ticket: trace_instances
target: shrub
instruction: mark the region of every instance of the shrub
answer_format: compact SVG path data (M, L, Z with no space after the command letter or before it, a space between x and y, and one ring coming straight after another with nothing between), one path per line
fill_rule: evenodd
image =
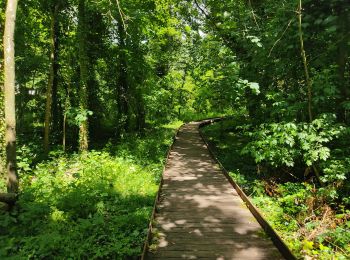
M66 154L56 151L50 154L50 159L33 166L33 159L36 153L30 146L19 146L20 175L20 197L15 210L11 212L0 212L0 258L27 259L63 258L68 259L124 259L140 255L143 243L147 234L149 221L163 166L165 155L177 125L169 128L159 128L145 139L133 137L127 137L134 141L127 145L110 146L101 151L93 151L80 154Z
M301 161L307 166L311 166L320 161L326 161L330 156L330 150L328 146L330 142L339 136L345 129L343 126L334 123L335 117L331 115L324 115L310 123L294 123L288 122L265 124L260 125L258 129L248 134L251 137L252 141L246 145L242 151L243 154L249 154L255 159L256 163L264 162L271 166L278 167L282 166L293 167L297 161Z

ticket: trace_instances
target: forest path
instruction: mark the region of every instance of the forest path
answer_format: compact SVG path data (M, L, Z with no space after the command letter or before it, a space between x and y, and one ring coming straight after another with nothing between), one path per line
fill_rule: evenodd
M157 208L154 227L157 232L153 235L158 237L159 243L156 251L148 254L147 259L284 259L270 239L266 237L262 228L247 208L240 197L225 177L219 167L214 161L199 133L199 122L187 124L181 128L171 151L164 175L164 180Z

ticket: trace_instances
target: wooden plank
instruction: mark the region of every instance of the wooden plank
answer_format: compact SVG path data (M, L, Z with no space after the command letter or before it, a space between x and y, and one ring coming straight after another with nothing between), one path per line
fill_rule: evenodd
M256 224L259 222L255 221L238 221L234 223L230 222L224 223L204 223L196 222L180 224L170 223L157 223L154 228L163 229L167 229L172 230L176 228L179 229L183 229L202 228L200 229L209 228L214 228L231 229L235 228L239 225L245 224L249 225L250 224Z
M295 260L296 258L292 252L281 238L278 233L274 230L260 213L258 209L253 204L248 197L243 191L239 185L232 179L228 172L217 158L211 149L207 141L204 136L200 133L201 136L207 147L209 152L213 158L215 162L219 165L223 173L229 182L232 186L237 192L245 203L250 211L254 216L260 224L264 230L271 238L273 242L285 259L290 260Z
M189 242L188 240L189 244L178 244L174 243L166 246L166 250L164 250L164 252L169 251L181 251L181 252L185 251L189 252L208 251L214 251L219 253L222 252L232 251L240 247L243 248L246 246L244 242L246 241L234 241L234 243L230 244L198 244L194 247L190 240ZM260 242L253 245L254 246L263 247L265 251L266 250L273 250L274 246L267 242L261 241ZM160 246L158 251L162 251L162 247Z
M160 230L154 230L155 232L159 232L159 237L167 237L171 238L188 237L194 239L205 239L208 237L226 238L230 238L234 240L236 238L248 239L259 238L263 238L263 231L257 231L257 226L254 227L249 228L245 227L240 229L243 231L236 232L232 230L227 230L211 228L207 228L206 230L194 229L196 228L186 230L182 229ZM271 244L272 246L272 242L270 240ZM246 235L246 231L248 231Z
M275 260L279 259L283 259L282 256L269 248L262 248L240 249L234 248L226 250L221 250L220 249L213 251L171 251L159 251L155 254L161 259L166 259L176 257L180 259L197 259L208 258L215 259L219 258L226 259L239 259L243 260L248 259L271 259Z
M266 238L262 229L247 208L235 190L234 191L217 165L216 165L198 132L198 123L191 123L181 128L171 151L164 175L162 188L156 208L153 224L153 242L158 242L158 250L147 255L148 259L203 259L207 258L214 259L281 259L282 257L270 239Z
M200 217L190 216L190 218L184 218L184 216L180 215L176 215L174 216L170 216L170 218L169 218L162 216L157 218L156 225L168 224L177 225L210 225L208 224L217 225L227 225L225 224L232 225L238 223L257 223L257 220L252 216L250 216L246 218L216 218Z
M273 250L273 246L269 240L261 240L260 237L255 238L241 237L234 237L236 238L228 237L208 237L204 239L199 239L195 240L185 237L180 236L176 238L161 237L156 239L159 244L159 248L166 244L168 249L171 250L171 247L177 245L183 246L187 246L193 248L197 248L197 245L213 245L217 246L222 245L236 245L241 243L245 245L250 244L255 244L258 239L260 244L267 248L272 248Z

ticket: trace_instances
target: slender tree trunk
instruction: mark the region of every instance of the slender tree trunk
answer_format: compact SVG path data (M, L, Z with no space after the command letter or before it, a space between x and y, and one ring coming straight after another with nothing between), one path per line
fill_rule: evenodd
M66 121L67 117L66 113L64 113L63 120L63 131L62 142L63 152L67 151L66 150Z
M141 89L137 88L135 91L136 113L136 131L142 136L144 135L145 123L146 114L144 102Z
M66 149L66 141L67 123L67 112L70 108L71 107L70 96L70 88L71 82L68 82L66 89L66 93L64 109L63 117L63 121L62 125L63 129L62 128L63 132L62 140L63 150L65 153Z
M302 26L302 0L299 0L299 9L298 16L299 24L298 22L299 35L301 51L301 54L303 62L305 74L306 82L307 86L308 104L308 114L309 120L311 123L313 119L312 108L312 84L311 79L309 73L307 62L306 52L305 52L303 35Z
M3 77L4 73L3 69L3 51L0 51L0 179L5 181L7 175L5 170L6 158L5 145L5 141L4 143L5 138L4 136L6 127L5 126L4 105L4 86ZM0 49L3 50L3 30L0 30ZM3 12L5 9L5 1L4 1L0 3L0 10ZM3 16L0 16L0 24L3 25L5 20Z
M346 79L346 71L347 63L349 56L349 49L348 44L350 37L349 35L350 25L349 26L350 21L348 12L341 6L338 11L339 21L340 36L342 36L342 38L338 45L337 66L338 64L338 83L341 95L339 99L339 104L345 101L348 101L350 94L349 83ZM338 110L338 118L343 121L346 121L346 116L345 109L340 105L337 110Z
M4 140L5 140L4 136L6 127L5 126L4 107L4 95L3 97L4 89L3 82L0 82L0 178L5 181L7 179L6 177L7 175L5 170L6 160L6 153L5 144ZM2 67L0 72L3 76L3 72Z
M120 118L121 127L124 131L128 131L129 123L129 102L128 95L129 90L128 81L127 68L126 45L126 33L123 22L121 14L118 14L117 17L118 28L119 44L119 67L118 90L118 103L119 113L121 114Z
M7 189L8 193L17 193L18 189L18 178L16 168L16 131L15 96L15 59L14 36L17 6L18 2L17 0L8 0L7 3L5 18L5 27L3 43L4 45L4 88L5 118L6 130L5 134L6 150L7 185Z
M85 3L86 4L85 0L79 0L78 11L78 33L79 55L80 75L80 79L79 102L80 112L86 116L86 119L80 122L79 131L79 148L80 152L88 150L88 134L89 136L88 125L87 113L88 107L88 77L89 79L88 64L89 62L87 54L87 37L86 12L85 7L86 9Z
M3 77L4 73L3 62L3 54L4 54L1 50L0 55L0 176L1 180L5 181L7 179L7 175L5 170L6 160L5 137L4 138L6 126L5 128L4 101L4 86ZM1 32L0 39L0 49L3 50L3 32L1 29L0 34ZM2 12L5 8L5 1L0 3L0 9ZM4 25L4 17L0 16L0 24Z
M52 129L53 133L57 134L60 132L60 128L62 124L62 116L61 118L62 108L58 100L58 83L59 61L58 63L59 55L59 41L60 37L59 28L59 20L58 15L59 17L60 8L59 3L56 3L54 9L54 22L53 29L54 51L53 50L54 57L52 62L53 70L52 93Z
M67 94L65 105L63 116L63 121L62 128L63 126L62 144L63 150L65 153L66 149L66 128L67 114L67 110L69 106L69 101L66 101L70 98L69 97Z
M301 54L304 66L306 82L307 86L308 100L308 111L309 121L311 122L313 121L312 106L312 82L309 74L307 62L306 53L304 48L304 44L302 26L302 0L299 0L299 9L298 16L299 24L298 22L299 33L301 52ZM320 177L319 171L316 165L313 165L312 168L316 178L318 182L319 182L321 186L323 185L322 181Z
M46 154L49 152L50 134L50 130L52 113L52 109L53 93L54 83L58 84L57 83L57 79L54 78L57 77L57 71L55 75L55 63L57 63L56 54L56 21L58 9L57 3L51 13L50 37L50 61L49 76L46 94L46 108L45 112L44 133L44 150ZM55 90L57 92L57 86Z
M182 82L181 87L179 91L180 91L178 103L179 103L178 114L178 118L182 117L181 116L181 110L183 105L185 105L184 102L184 96L183 89L185 85L186 81L187 73L187 64L186 67L184 69L184 73L182 77Z
M4 180L6 179L5 168L6 157L5 154L5 147L4 140L5 128L4 109L3 90L3 86L0 82L0 178ZM1 73L3 74L3 71L0 72Z

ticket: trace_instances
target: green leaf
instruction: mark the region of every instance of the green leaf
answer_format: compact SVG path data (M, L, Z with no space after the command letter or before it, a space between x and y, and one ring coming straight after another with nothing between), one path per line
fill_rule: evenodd
M260 93L260 87L258 83L254 82L249 82L248 85L251 90L252 90L255 95L261 94Z

